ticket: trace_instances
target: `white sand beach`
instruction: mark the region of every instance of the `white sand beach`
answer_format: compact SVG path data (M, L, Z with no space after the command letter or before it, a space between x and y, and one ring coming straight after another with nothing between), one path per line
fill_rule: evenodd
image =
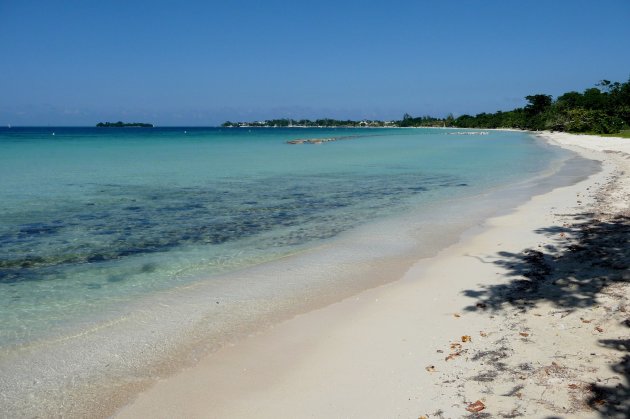
M320 309L299 315L206 356L196 365L156 383L114 416L118 418L395 418L456 418L489 414L493 417L569 417L574 418L625 417L630 410L630 285L628 237L630 230L630 140L558 133L540 133L540 137L602 163L602 171L577 184L536 196L509 214L495 217L468 231L460 241L431 258L420 260L400 279Z

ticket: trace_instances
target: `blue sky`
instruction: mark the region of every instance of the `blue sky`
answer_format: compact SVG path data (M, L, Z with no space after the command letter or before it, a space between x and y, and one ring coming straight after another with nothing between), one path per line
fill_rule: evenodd
M104 120L144 121L162 125L215 125L227 120L254 120L275 117L312 118L316 117L398 119L404 113L439 116L511 109L524 104L524 96L535 93L558 94L571 90L582 90L604 79L627 81L630 75L630 0L533 0L333 1L150 1L54 1L0 0L0 125L91 125Z

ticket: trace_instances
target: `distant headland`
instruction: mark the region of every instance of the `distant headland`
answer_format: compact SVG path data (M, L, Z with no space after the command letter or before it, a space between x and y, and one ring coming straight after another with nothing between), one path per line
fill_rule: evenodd
M339 120L328 118L314 120L304 119L291 119L284 118L280 119L274 119L262 121L248 122L236 122L226 121L220 126L229 128L236 127L280 127L299 128L308 127L331 128L329 127L342 128L375 127L399 127L399 121L362 120L361 121L349 120ZM435 120L436 127L438 123L438 119Z
M455 118L452 114L439 118L428 116L414 117L406 113L401 120L382 121L378 120L341 120L326 118L313 120L305 119L276 119L248 122L224 122L221 127L233 128L252 127L289 127L293 128L310 127L332 128L387 127L439 127L491 129L502 128L521 129L535 131L548 130L616 136L630 138L630 79L625 82L612 82L608 80L602 80L594 87L585 89L582 93L575 91L570 91L559 96L554 100L550 94L533 94L525 97L527 104L523 107L492 113L483 112L474 116L465 114ZM314 139L318 144L324 139Z
M121 121L117 121L119 122L99 122L95 127L116 128L134 127L147 128L153 128L153 124L147 123L134 122L130 123L125 123Z

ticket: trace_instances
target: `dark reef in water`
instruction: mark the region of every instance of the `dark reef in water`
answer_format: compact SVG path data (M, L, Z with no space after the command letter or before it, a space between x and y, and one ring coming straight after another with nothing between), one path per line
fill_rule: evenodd
M84 202L60 202L43 210L30 213L26 222L0 224L0 284L60 277L67 266L102 263L123 258L168 251L174 248L195 245L216 245L257 236L259 244L266 247L273 246L295 245L332 237L382 209L396 206L415 195L442 188L464 186L463 179L453 176L416 173L397 173L390 175L381 174L355 178L340 176L295 176L289 183L284 177L217 182L212 185L191 187L152 187L110 184L85 184L85 194L95 198ZM18 214L4 214L6 220L21 218Z

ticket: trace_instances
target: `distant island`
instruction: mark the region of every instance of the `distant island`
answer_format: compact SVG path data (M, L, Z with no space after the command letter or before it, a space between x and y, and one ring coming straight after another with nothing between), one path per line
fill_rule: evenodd
M134 127L147 128L153 128L153 124L147 123L134 122L130 123L125 123L121 121L117 121L119 122L99 122L95 127L116 128Z
M626 82L612 82L608 80L602 80L597 85L582 92L572 91L562 94L555 99L549 94L536 94L526 96L527 106L507 111L498 111L494 113L481 113L474 116L465 114L455 118L452 114L441 118L426 116L414 117L406 113L401 120L384 121L374 120L341 120L326 118L314 120L304 119L275 119L251 122L234 122L228 121L222 124L223 127L318 127L326 128L395 127L441 127L490 129L497 128L507 128L529 130L545 130L606 135L619 135L630 138L630 79Z

